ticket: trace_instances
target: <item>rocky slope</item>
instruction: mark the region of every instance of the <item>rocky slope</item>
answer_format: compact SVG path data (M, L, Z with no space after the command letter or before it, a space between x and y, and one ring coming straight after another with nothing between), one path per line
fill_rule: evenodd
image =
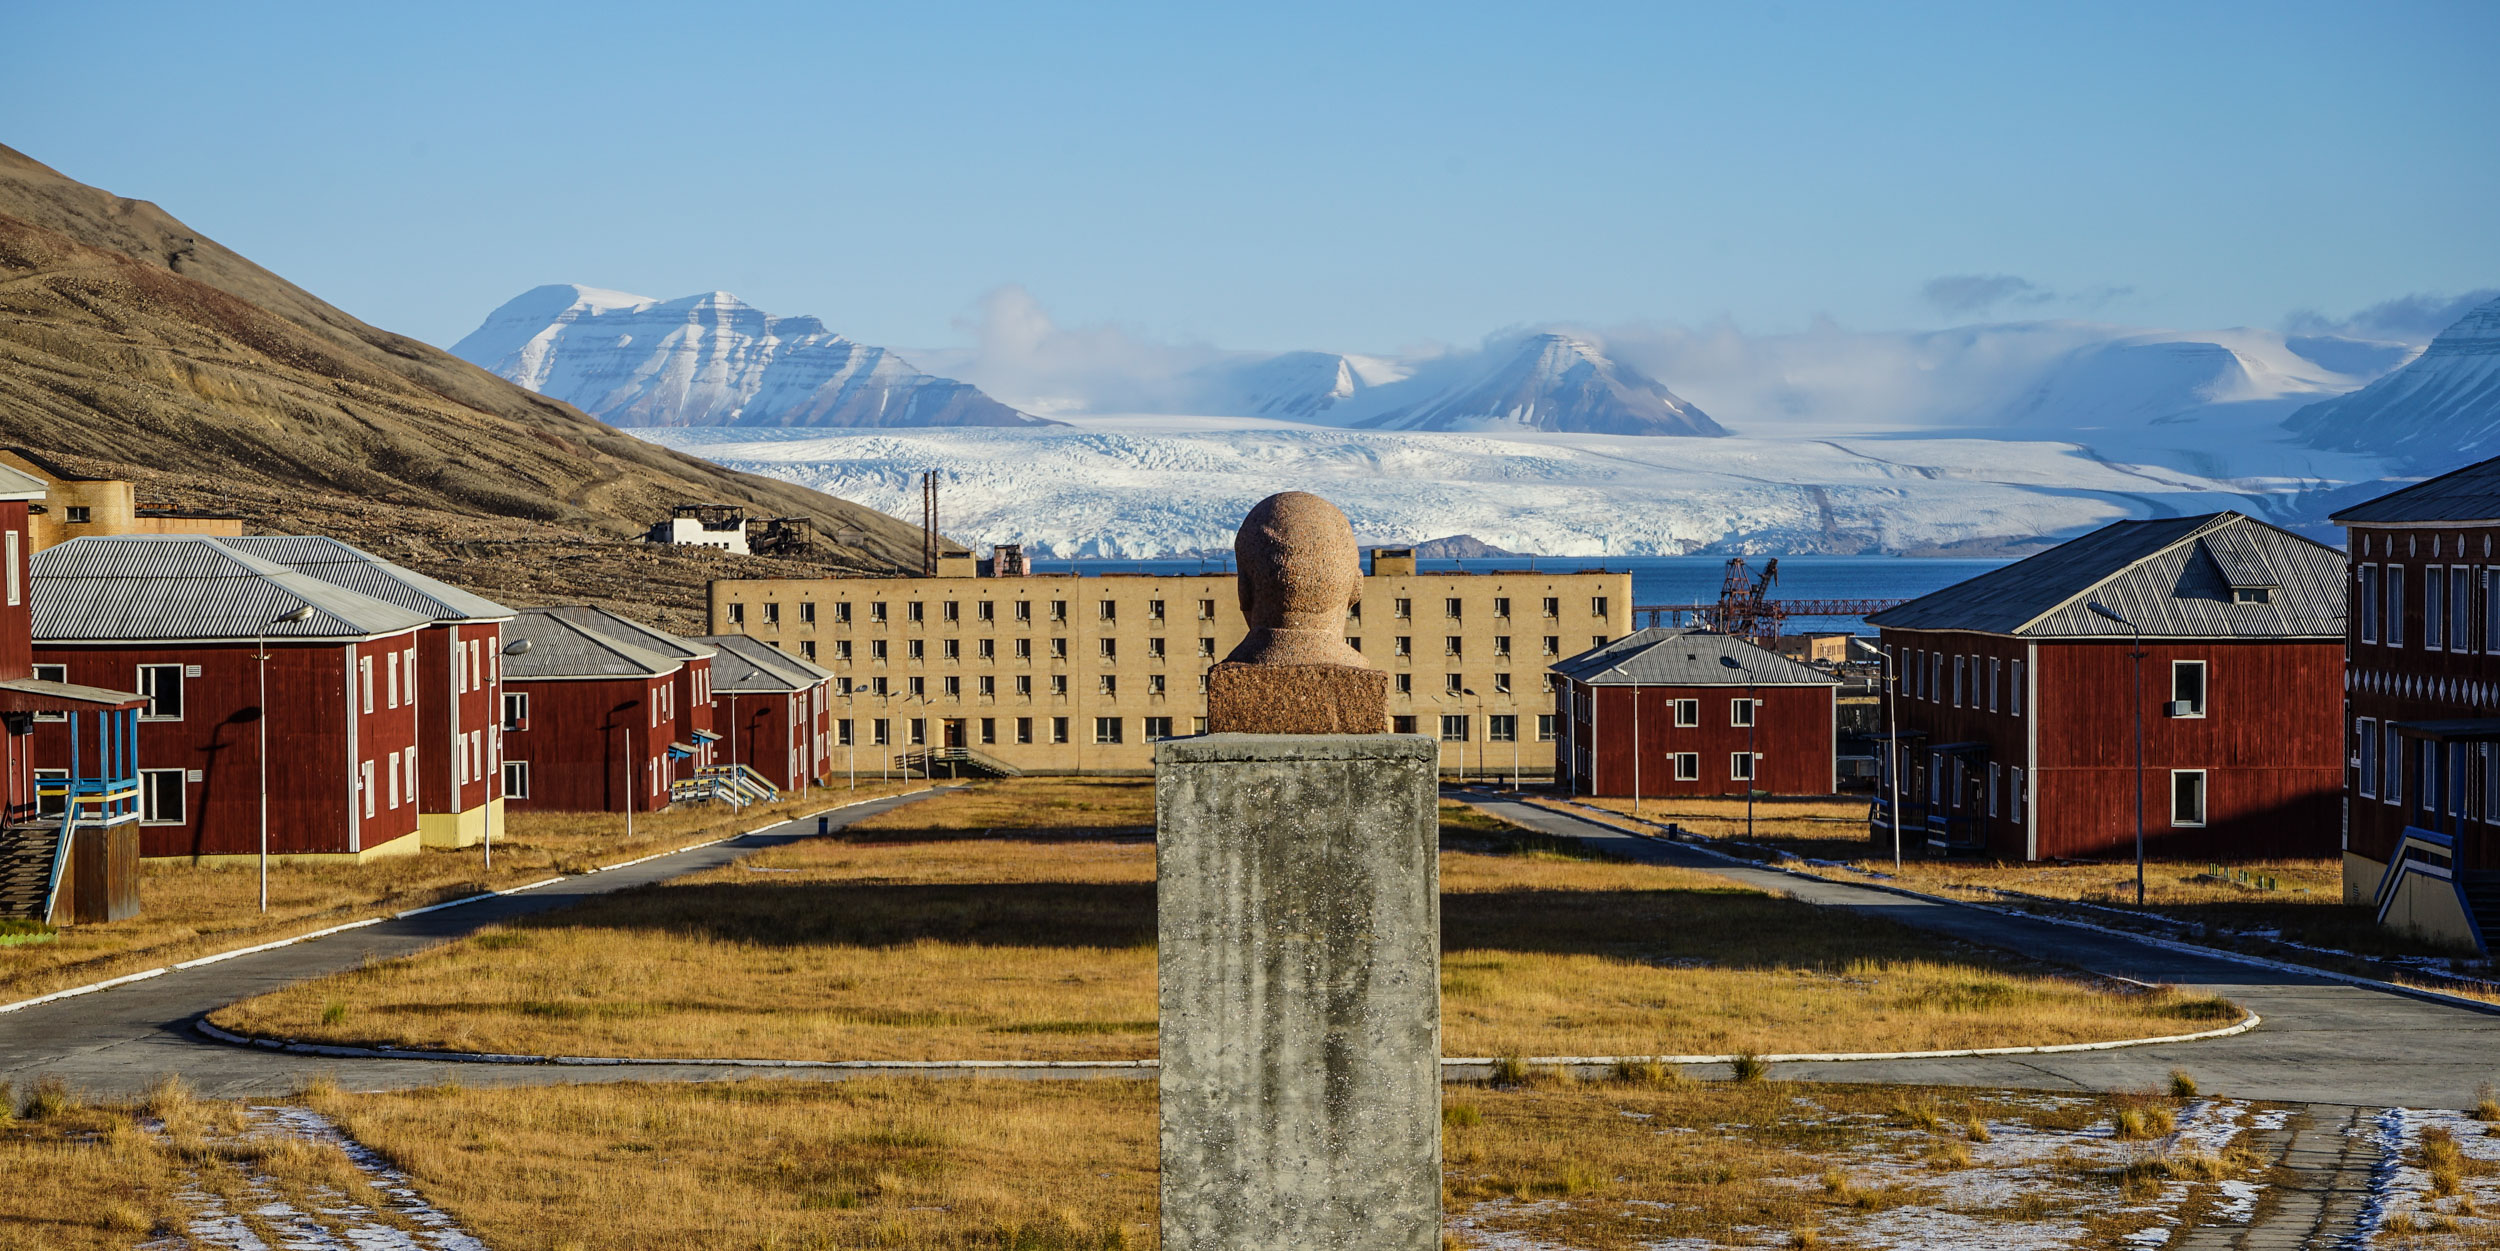
M534 392L562 400L619 426L907 427L1052 424L999 403L969 384L923 373L889 351L834 334L813 316L776 317L719 291L667 301L572 285L550 285L527 291L494 311L479 328L451 347L453 354Z
M144 502L239 512L255 532L325 531L487 595L524 602L574 598L613 603L691 627L720 560L630 541L673 504L689 500L735 503L764 516L809 516L846 542L823 549L820 563L870 572L917 559L918 529L899 520L790 483L736 472L635 439L562 403L532 394L425 344L366 325L192 230L151 203L115 197L0 146L0 442L33 450L84 474L136 479ZM739 567L788 573L791 562L755 559Z
M2379 453L2415 473L2438 473L2500 454L2500 299L2479 306L2434 338L2420 356L2359 390L2301 408L2283 424L2298 437L2316 448Z

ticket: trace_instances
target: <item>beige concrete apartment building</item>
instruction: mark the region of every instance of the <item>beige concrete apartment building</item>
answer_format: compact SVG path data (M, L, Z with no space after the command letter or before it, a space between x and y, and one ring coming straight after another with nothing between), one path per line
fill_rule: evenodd
M976 576L969 558L945 561L935 577L718 580L710 585L710 632L744 632L829 669L836 675L836 766L848 755L863 770L882 768L889 756L936 747L969 747L1031 773L1139 773L1151 770L1154 739L1204 732L1206 671L1237 644L1246 630L1233 575ZM1631 632L1631 575L1619 572L1417 573L1411 553L1377 552L1358 607L1346 619L1347 640L1390 676L1393 729L1441 738L1447 772L1549 775L1553 767L1553 703L1546 672L1552 662Z

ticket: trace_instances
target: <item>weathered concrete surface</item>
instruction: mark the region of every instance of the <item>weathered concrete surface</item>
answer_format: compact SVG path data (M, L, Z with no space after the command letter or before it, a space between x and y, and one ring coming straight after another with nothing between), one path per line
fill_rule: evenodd
M1162 1245L1175 1251L1433 1250L1441 1246L1439 1086L1439 932L1435 742L1416 736L1222 735L1163 743L1157 750Z

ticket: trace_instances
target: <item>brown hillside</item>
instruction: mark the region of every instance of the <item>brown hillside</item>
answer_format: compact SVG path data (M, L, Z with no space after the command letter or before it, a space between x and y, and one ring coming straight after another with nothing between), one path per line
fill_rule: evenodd
M533 394L425 344L365 324L193 231L152 204L110 196L0 145L0 444L26 447L85 475L136 479L145 504L210 508L244 515L252 532L326 532L506 602L598 601L683 630L698 626L706 579L726 575L793 576L808 566L785 560L707 556L633 541L677 502L736 503L759 515L808 517L843 542L821 545L818 564L866 573L918 564L919 531L905 522L796 485L740 473L640 441L559 402Z

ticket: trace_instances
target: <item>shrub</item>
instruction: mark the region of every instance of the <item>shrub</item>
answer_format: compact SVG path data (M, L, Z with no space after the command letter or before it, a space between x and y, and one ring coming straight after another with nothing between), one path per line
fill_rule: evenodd
M1752 1083L1764 1080L1770 1070L1770 1064L1751 1051L1737 1055L1731 1062L1731 1075L1734 1081L1741 1083Z
M2169 1076L2170 1091L2173 1097L2184 1099L2195 1097L2199 1091L2198 1083L2185 1069L2173 1069Z
M1985 1120L1975 1107L1968 1110L1965 1122L1966 1136L1970 1142L1985 1144L1993 1141L1992 1135Z
M349 1010L348 1006L344 1001L332 999L325 1004L320 1019L323 1025L340 1025L346 1020Z
M1474 1105L1459 1103L1446 1106L1442 1113L1443 1125L1450 1128L1471 1128L1480 1124L1482 1119L1480 1111Z
M24 1117L33 1120L50 1119L77 1110L81 1102L64 1080L56 1075L47 1075L38 1080L24 1110Z
M1616 1061L1613 1072L1615 1080L1629 1084L1663 1088L1675 1088L1687 1084L1688 1080L1680 1069L1666 1064L1655 1057L1629 1057Z
M1495 1057L1492 1062L1489 1080L1496 1085L1510 1086L1523 1085L1527 1080L1530 1073L1523 1057L1514 1054Z
M2476 1105L2471 1114L2474 1120L2484 1122L2500 1122L2500 1096L2496 1096L2492 1085L2485 1083L2478 1088Z

